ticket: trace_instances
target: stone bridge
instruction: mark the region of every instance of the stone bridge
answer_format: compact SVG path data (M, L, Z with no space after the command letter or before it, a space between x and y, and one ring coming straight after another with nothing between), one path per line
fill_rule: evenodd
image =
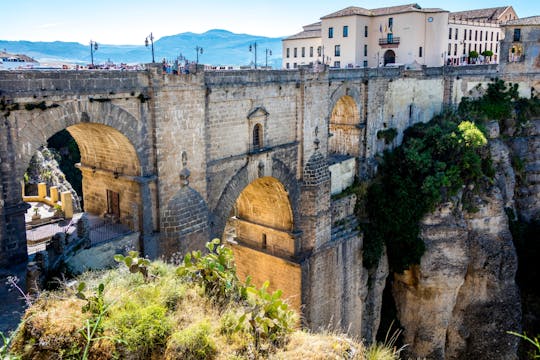
M368 177L376 170L375 155L401 141L403 130L414 123L428 121L445 106L455 104L478 84L487 82L498 73L495 66L464 67L459 69L425 68L419 70L381 69L266 71L217 71L180 75L162 74L158 66L149 66L146 71L42 71L0 72L0 267L28 260L24 216L27 206L22 200L20 184L33 153L58 131L68 129L80 148L85 211L100 215L111 213L111 198L116 200L118 218L140 233L139 251L151 257L170 257L175 253L200 248L212 237L226 238L234 249L239 275L252 275L256 283L269 278L273 288L281 288L296 309L301 309L307 325L313 328L333 326L372 339L378 326L377 309L369 308L382 293L385 264L370 274L362 267L362 239L357 230L339 231L339 221L352 216L351 206L330 198L350 184L355 176ZM388 144L376 135L380 130L397 129L397 138ZM527 78L515 78L527 92L531 85Z

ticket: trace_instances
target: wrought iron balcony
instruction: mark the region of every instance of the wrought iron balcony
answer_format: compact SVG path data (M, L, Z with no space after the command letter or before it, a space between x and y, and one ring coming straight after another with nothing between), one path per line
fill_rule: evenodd
M394 37L390 38L379 38L379 45L385 45L394 44L398 45L400 42L400 37Z

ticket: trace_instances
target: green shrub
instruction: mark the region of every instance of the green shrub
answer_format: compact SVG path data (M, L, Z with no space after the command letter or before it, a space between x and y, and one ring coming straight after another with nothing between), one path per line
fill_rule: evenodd
M138 354L141 359L149 358L152 353L161 347L165 346L167 337L169 336L172 326L165 307L158 304L151 304L144 306L140 303L136 301L128 301L121 306L123 307L116 306L110 312L110 316L105 323L106 328L114 331L114 338L121 352L134 354Z
M453 112L436 117L428 124L418 124L406 130L403 143L393 151L385 151L378 175L368 189L367 204L369 223L364 225L366 236L363 252L364 265L369 268L376 265L386 244L390 266L393 271L401 272L413 264L418 264L425 249L424 243L419 237L419 222L426 213L434 210L437 205L455 195L464 184L477 183L486 177L486 170L491 169L485 153L481 150L487 143L485 136L473 122L462 121Z
M232 299L238 296L239 285L239 281L237 277L232 250L224 245L220 245L220 239L215 239L205 245L209 253L203 256L201 251L194 251L186 255L177 270L177 275L199 284L204 288L206 293L215 298L216 302L224 302L225 300Z
M397 134L398 134L396 129L394 128L388 128L390 129L383 130L379 130L377 133L377 138L380 139L384 139L386 145L390 144L396 138Z
M168 342L165 353L165 359L170 360L198 360L213 359L217 352L217 347L211 335L211 329L209 321L205 320L194 324L182 330L173 333Z
M293 329L296 319L296 314L292 311L288 309L288 304L281 300L282 291L278 290L271 293L267 291L269 284L267 280L260 289L250 286L246 286L247 300L249 305L247 310L244 314L240 316L236 330L243 330L247 329L255 343L255 348L259 351L262 342L266 342L272 345L282 345L286 337Z

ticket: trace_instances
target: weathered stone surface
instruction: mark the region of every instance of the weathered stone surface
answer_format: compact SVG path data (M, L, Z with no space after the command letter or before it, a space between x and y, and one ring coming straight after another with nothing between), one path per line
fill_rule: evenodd
M518 182L516 194L516 206L521 218L526 221L530 221L536 219L540 219L540 120L531 120L522 132L522 135L512 140L512 155L524 166L520 171L520 179Z
M426 251L419 265L401 275L396 275L393 289L400 322L404 326L405 343L411 344L408 351L414 356L425 357L432 359L454 359L473 358L508 359L516 358L518 341L505 331L520 331L521 309L517 286L514 279L517 268L517 258L504 209L504 196L496 185L487 190L484 197L473 197L474 205L479 210L474 213L464 212L457 201L444 204L422 220L421 235L426 245ZM508 153L501 157L506 159L503 169L508 166Z

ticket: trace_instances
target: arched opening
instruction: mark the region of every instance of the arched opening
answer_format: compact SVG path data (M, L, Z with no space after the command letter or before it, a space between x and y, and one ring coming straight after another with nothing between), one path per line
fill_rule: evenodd
M523 46L520 44L513 44L509 52L509 62L518 62L522 60L523 52Z
M357 172L357 159L364 156L363 146L361 146L361 141L364 137L365 129L365 124L360 122L360 116L358 107L355 100L350 95L344 95L338 99L332 110L329 127L331 135L329 139L329 154L330 170L332 174L331 189L332 194L338 194L345 188L351 185Z
M261 124L256 123L253 129L253 136L252 134L253 142L253 149L254 151L262 149L263 145L263 132Z
M395 52L392 50L387 50L384 54L384 65L391 64L395 63Z
M270 290L282 289L284 295L295 309L300 310L301 272L299 265L291 261L295 254L295 238L293 234L293 214L288 194L283 184L274 177L262 177L254 181L244 188L238 197L231 211L225 229L223 237L226 242L230 244L234 252L238 275L242 278L251 277L254 284L260 286L266 281L270 281Z
M24 177L22 190L23 200L32 206L27 212L25 218L29 252L39 251L47 240L58 231L73 232L82 211L91 215L92 225L101 226L99 237L94 236L96 243L106 240L107 236L113 237L123 232L138 231L140 198L140 185L136 178L141 175L141 167L134 147L126 136L110 126L93 123L81 123L68 127L49 138L48 147L41 147L32 158L28 169ZM100 219L116 226L105 227ZM67 165L61 166L63 160L69 160Z
M360 118L358 106L353 98L349 95L345 95L340 98L333 107L330 120L329 130L332 135L329 140L329 153L352 156L359 156L360 154L359 140L360 130Z

